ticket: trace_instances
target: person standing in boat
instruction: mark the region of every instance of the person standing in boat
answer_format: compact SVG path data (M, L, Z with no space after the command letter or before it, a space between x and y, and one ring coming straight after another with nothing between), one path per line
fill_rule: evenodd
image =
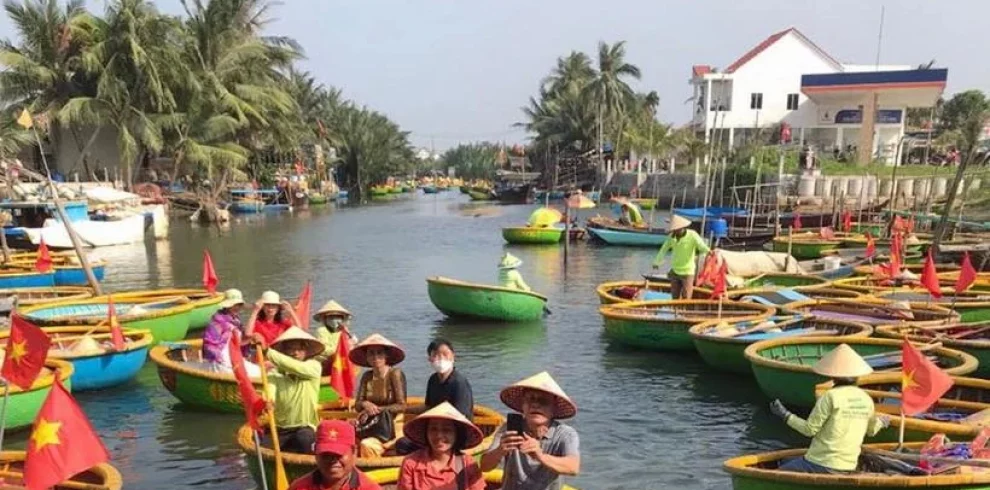
M621 224L638 227L644 227L645 223L640 210L636 205L626 200L621 202L620 212L621 212L619 221Z
M361 457L378 457L393 446L402 436L395 428L405 410L407 386L405 375L397 365L403 361L405 356L404 351L396 344L379 334L373 334L352 349L349 356L352 363L367 368L359 380L355 400L355 408L358 412L357 424L366 430L360 431L359 449ZM391 428L378 426L390 420L394 423Z
M485 490L486 484L479 467L470 454L464 454L464 450L478 446L483 441L483 435L480 429L464 417L462 413L449 403L445 402L421 414L405 425L406 436L415 444L422 448L403 459L400 469L397 490L404 490Z
M224 298L220 304L220 308L212 317L203 334L202 357L212 372L223 373L232 373L233 369L229 353L229 343L232 335L242 333L242 324L239 315L244 303L241 291L234 289L228 289L224 294ZM245 367L248 375L252 377L260 376L260 367L246 360Z
M330 300L319 309L313 316L315 331L311 332L324 345L325 350L317 359L324 363L324 372L329 373L338 345L341 335L347 334L352 347L357 344L359 340L349 329L349 323L352 315L349 311L334 300Z
M293 481L288 490L381 490L380 485L356 468L356 437L354 427L345 421L335 420L327 420L319 423L316 433L314 450L316 457L316 469Z
M674 214L670 220L669 235L661 247L653 263L653 269L658 269L665 259L668 252L671 252L671 268L668 274L671 285L671 295L673 299L692 299L697 257L707 254L710 250L704 239L696 232L690 229L691 222L687 219Z
M281 300L279 294L273 291L266 291L256 303L247 324L246 331L246 336L265 346L269 346L283 333L293 326L297 326L301 324L292 305L287 302Z
M793 459L780 466L779 470L809 473L845 473L855 471L865 435L874 436L882 429L889 426L889 417L875 414L873 401L869 395L856 385L856 378L872 373L873 369L848 344L841 344L816 362L813 372L832 379L834 385L817 401L807 420L792 414L778 399L771 402L770 411L782 419L791 428L804 435L812 438L811 445L803 457Z
M278 337L267 351L266 357L274 366L275 371L270 376L267 393L270 402L269 409L274 412L280 446L283 451L308 454L312 452L315 439L315 429L320 421L318 413L322 366L315 358L324 348L322 343L298 327L292 326Z
M491 448L481 457L481 470L485 472L495 469L501 462L504 467L503 490L560 490L563 485L561 475L573 476L579 474L581 461L578 434L575 429L558 421L576 416L577 407L547 372L543 372L502 389L499 397L505 405L523 416L523 432L508 431L507 424L496 430Z
M520 273L516 269L524 263L521 260L507 252L503 256L499 265L498 284L502 287L516 289L524 291L531 291L531 289L525 281Z

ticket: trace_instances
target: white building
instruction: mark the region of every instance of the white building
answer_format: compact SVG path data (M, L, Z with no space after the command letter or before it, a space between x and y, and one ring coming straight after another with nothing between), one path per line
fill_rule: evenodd
M722 70L706 65L693 65L691 80L695 105L691 124L710 141L714 136L730 146L739 145L758 131L778 131L782 122L790 126L792 141L811 145L819 151L830 152L835 148L859 148L872 135L871 153L860 152L861 157L873 157L889 162L894 160L900 138L904 132L905 115L907 107L931 107L943 91L948 72L944 69L919 70L907 65L860 65L841 63L793 27L772 35ZM872 114L874 106L878 109L875 124L862 124L863 109Z

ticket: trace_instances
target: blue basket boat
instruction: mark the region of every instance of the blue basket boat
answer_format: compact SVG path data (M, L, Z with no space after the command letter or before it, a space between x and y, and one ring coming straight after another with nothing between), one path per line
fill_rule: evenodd
M158 298L136 301L121 297L125 301L114 302L119 321L123 327L151 332L154 343L179 341L185 338L190 326L190 315L196 304L184 295L168 298ZM99 325L108 319L108 295L90 299L41 304L20 309L20 313L33 323L47 327L56 327L86 325L90 326Z
M133 379L144 365L150 348L153 343L153 337L149 331L124 329L123 334L127 342L125 347L121 352L106 348L103 352L75 353L70 350L57 349L51 350L50 357L71 363L74 369L71 379L73 391L100 390L123 384ZM45 327L46 333L51 337L54 345L66 344L63 347L69 347L73 341L77 341L84 335L88 334L100 342L110 342L110 329L104 328L94 331L92 327L87 326ZM9 333L2 333L0 338L5 338Z

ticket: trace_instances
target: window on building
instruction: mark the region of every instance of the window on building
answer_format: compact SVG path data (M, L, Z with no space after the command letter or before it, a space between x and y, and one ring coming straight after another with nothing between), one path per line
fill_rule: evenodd
M763 93L751 93L751 109L759 110L762 109L763 103Z
M796 93L792 93L787 95L787 110L797 110L799 103L799 95Z

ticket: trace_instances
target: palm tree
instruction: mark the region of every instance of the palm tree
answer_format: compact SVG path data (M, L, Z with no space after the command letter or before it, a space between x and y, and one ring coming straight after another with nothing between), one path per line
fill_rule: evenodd
M541 82L541 87L551 98L572 87L582 89L595 77L595 72L591 65L591 60L585 53L573 51L568 56L558 58L556 66L552 73Z
M637 80L641 78L640 68L625 61L625 42L621 41L610 45L604 42L599 42L598 57L598 69L594 79L587 87L591 100L597 103L602 127L616 140L621 135L623 119L633 104L634 94L626 79L631 78Z

